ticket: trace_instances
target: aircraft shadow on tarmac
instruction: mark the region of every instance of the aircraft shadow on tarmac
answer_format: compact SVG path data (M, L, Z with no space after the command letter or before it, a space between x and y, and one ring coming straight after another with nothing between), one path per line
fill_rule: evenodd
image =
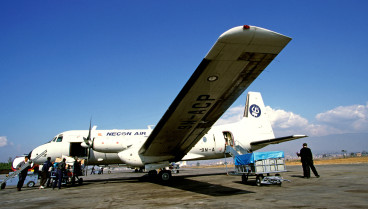
M207 182L192 180L194 179L189 179L185 176L176 176L173 183L167 184L161 184L157 181L158 184L167 186L178 189L197 193L212 196L229 196L241 194L254 193L254 192L244 190L225 186L218 184L212 184ZM215 174L210 174L213 175L217 175Z
M154 183L159 185L166 186L178 189L197 193L212 196L226 196L237 195L241 194L254 193L254 192L225 186L218 184L213 184L206 182L198 181L188 178L195 177L203 176L226 175L223 173L214 173L210 174L188 175L173 176L173 180L169 182L164 183L156 179L153 179L147 175L139 177L123 177L103 179L86 180L85 183L88 184L95 182L118 183L130 183L145 182Z

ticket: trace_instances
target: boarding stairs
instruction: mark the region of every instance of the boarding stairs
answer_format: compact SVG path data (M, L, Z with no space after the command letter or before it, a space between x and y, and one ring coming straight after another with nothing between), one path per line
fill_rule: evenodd
M238 155L240 154L234 149L235 148L228 145L226 145L225 151L225 155L228 154L229 154L233 157L237 156Z
M33 162L31 161L35 161L47 153L47 150L44 150L43 152L38 155L33 159L27 160L29 161L25 163L25 164L20 167L20 169L15 171L6 177L1 183L1 189L4 189L6 185L6 182L10 179L17 175L29 166Z
M225 154L230 154L232 157L236 157L235 156L249 153L250 151L247 150L242 147L244 147L239 141L235 141L234 146L226 145L225 150Z
M242 148L244 147L239 141L235 141L233 146L227 145L225 147L225 151L224 153L226 169L227 174L229 174L227 166L226 158L229 157L229 154L234 160L235 156L246 154L250 152L249 150Z

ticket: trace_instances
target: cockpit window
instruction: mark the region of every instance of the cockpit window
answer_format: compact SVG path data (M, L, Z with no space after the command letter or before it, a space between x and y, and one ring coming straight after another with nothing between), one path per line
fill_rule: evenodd
M62 142L63 136L59 136L56 140L56 142Z
M51 142L55 142L57 138L58 137L54 137L51 141Z

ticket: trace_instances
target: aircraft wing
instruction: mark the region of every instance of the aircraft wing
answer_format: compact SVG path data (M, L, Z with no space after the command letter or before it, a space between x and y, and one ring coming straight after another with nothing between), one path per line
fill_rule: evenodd
M218 119L270 63L289 42L291 38L269 30L258 27L245 25L233 28L222 34L197 68L161 119L152 132L138 153L144 156L161 156L160 159L164 159L172 161L178 161L197 143Z
M276 144L280 143L297 139L307 137L306 135L291 135L293 136L278 137L280 138L269 139L257 141L252 142L249 144L253 147L251 148L256 147L258 149L266 146L272 144Z

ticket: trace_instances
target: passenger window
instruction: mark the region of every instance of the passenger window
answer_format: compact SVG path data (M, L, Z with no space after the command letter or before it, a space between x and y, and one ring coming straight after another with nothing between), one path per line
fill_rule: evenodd
M207 142L207 138L205 137L203 137L203 142L206 143Z

